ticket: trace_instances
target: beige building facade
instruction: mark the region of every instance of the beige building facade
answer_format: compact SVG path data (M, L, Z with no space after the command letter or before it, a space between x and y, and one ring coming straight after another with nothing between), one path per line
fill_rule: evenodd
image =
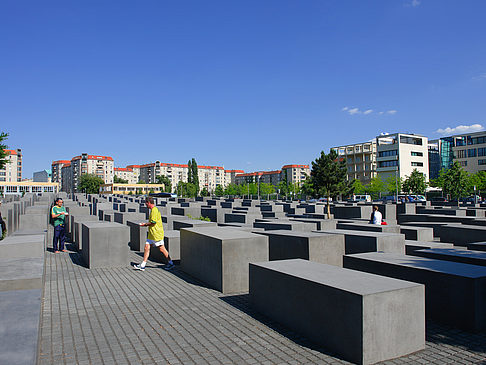
M376 141L372 139L372 141L335 147L332 148L338 153L339 159L346 162L347 178L350 182L355 179L360 181L363 185L369 184L372 178L377 177L376 150Z
M281 181L285 181L301 186L310 174L310 170L309 165L304 165L291 164L287 165L284 165L281 170L265 171L237 174L235 177L235 184L258 183L265 183L277 186Z
M59 184L51 182L41 182L23 181L21 182L0 182L0 196L13 195L21 195L25 193L59 193Z
M7 154L6 158L7 162L4 167L5 168L0 169L0 182L22 182L22 153L21 149L16 149L14 150L3 150Z

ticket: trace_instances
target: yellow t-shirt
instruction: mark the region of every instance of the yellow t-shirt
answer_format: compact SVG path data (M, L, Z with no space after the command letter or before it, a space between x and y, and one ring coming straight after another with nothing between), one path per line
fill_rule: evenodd
M149 226L148 233L148 239L155 241L160 241L164 239L164 233L161 215L160 212L157 207L153 207L151 210L149 218L149 222L151 223L155 223L155 225Z

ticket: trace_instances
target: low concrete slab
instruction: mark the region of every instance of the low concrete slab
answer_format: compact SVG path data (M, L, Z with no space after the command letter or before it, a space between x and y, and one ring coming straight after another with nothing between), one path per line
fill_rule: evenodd
M305 336L347 360L360 364L371 364L411 353L425 348L424 285L359 272L303 260L285 260L262 263L250 263L250 303L258 311L300 334ZM313 298L308 301L303 298Z
M452 248L435 248L431 249L427 249L417 250L412 253L412 255L416 256L429 258L434 259L450 261L457 262L474 265L486 266L486 252L481 252L464 249Z
M10 236L1 241L0 246L0 258L5 259L28 258L42 258L45 252L46 236L44 233L39 235L26 235Z
M426 315L433 320L470 331L480 331L486 329L486 278L486 268L479 266L412 256L387 253L365 253L353 255L345 255L343 264L345 268L421 283L426 286Z
M449 243L445 243L426 241L405 240L405 251L407 255L411 255L414 251L419 250L425 249L440 248L453 248L453 245Z
M404 234L406 240L425 241L433 241L434 237L433 230L433 228L427 227L421 227L409 225L405 225L407 226L400 226L400 232L398 233Z
M470 243L477 242L482 242L486 237L486 226L479 226L456 224L451 224L449 225L441 226L439 232L441 242L445 242L452 243L459 246L465 246Z
M0 291L40 289L42 288L42 281L44 270L44 259L43 258L13 258L9 259L5 258L0 258Z
M339 229L349 230L368 231L374 232L391 233L400 233L400 226L396 225L383 225L371 224L363 222L338 222L336 228Z

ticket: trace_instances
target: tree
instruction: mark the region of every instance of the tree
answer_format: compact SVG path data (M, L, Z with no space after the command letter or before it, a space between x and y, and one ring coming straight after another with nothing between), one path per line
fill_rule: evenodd
M170 192L172 191L172 187L170 179L166 176L164 175L160 175L156 177L156 180L158 184L163 184L164 186L164 192Z
M353 190L352 193L361 195L366 193L366 188L361 182L359 179L356 179L351 182L351 186Z
M451 168L445 171L441 170L440 174L438 179L444 192L449 195L453 198L458 199L463 196L467 195L469 186L469 174L460 166L458 162L454 162Z
M192 183L193 180L192 175L192 163L190 159L188 162L188 172L187 177L188 181L186 182Z
M91 174L83 174L79 179L78 187L78 191L84 192L90 194L98 194L100 191L100 186L105 183L103 179L95 175Z
M193 157L192 160L192 179L191 183L196 187L196 192L199 192L199 182L198 171L198 167L195 159Z
M6 158L8 155L6 151L7 146L1 142L8 138L8 133L1 132L0 135L0 169L3 169L8 162L8 161Z
M385 191L389 193L387 194L392 194L394 195L401 192L402 190L403 182L402 178L399 177L394 174L388 176L384 182L383 191Z
M318 197L314 188L312 176L309 176L303 183L301 189L302 193L307 197Z
M238 195L238 185L231 183L224 189L224 195L229 195L233 196Z
M416 169L414 169L409 177L406 178L403 184L403 190L408 193L419 194L424 194L426 190L427 187L426 178L424 174L420 172Z
M206 187L205 187L201 190L200 194L202 197L209 196L209 193Z
M385 185L385 184L381 178L381 177L377 176L377 177L372 178L369 184L367 185L366 186L366 190L369 192L373 199L375 199L379 197L381 192L382 193L386 190Z
M128 180L123 179L119 177L116 175L114 175L114 177L113 182L115 183L124 184L128 184Z
M346 165L344 160L338 160L338 153L332 148L328 154L326 154L322 150L320 155L312 164L311 176L313 177L313 182L314 188L320 196L327 196L327 211L328 219L330 219L330 198L341 194L345 189L347 180L346 179Z
M271 184L265 183L261 183L260 186L260 194L262 195L266 195L273 194L275 191L275 187Z
M289 189L286 178L278 183L277 187L281 195L286 196L287 196Z
M215 189L214 194L218 197L223 196L224 194L224 190L222 186L221 185L217 185Z
M142 179L140 180L139 180L137 184L146 184L146 182Z

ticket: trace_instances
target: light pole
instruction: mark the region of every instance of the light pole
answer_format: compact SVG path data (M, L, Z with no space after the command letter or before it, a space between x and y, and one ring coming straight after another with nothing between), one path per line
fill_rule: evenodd
M399 168L398 165L395 171L396 188L396 203L398 203L398 170Z

